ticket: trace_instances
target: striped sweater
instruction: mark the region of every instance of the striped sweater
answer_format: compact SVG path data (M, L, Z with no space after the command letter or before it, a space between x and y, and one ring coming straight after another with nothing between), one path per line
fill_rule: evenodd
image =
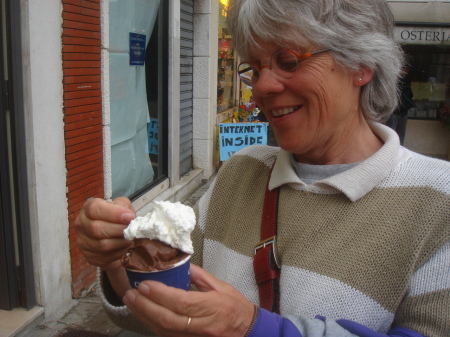
M384 142L384 146L367 160L344 172L326 179L307 185L298 178L290 161L290 154L278 148L263 146L248 147L232 156L222 167L210 189L198 204L198 225L193 234L195 252L192 262L200 265L217 277L231 284L255 304L259 302L252 264L254 245L259 242L260 224L265 186L269 178L269 189L280 187L278 219L277 256L282 265L280 278L281 316L260 309L258 321L250 336L301 336L305 337L328 336L421 336L450 336L450 219L449 215L450 163L421 156L400 146L395 132L381 124L373 124L372 129ZM114 312L103 294L104 302L110 314ZM269 177L270 168L276 159L273 174Z

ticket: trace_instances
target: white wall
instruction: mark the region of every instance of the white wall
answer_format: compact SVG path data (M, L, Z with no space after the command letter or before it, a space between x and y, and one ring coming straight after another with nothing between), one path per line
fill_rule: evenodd
M69 232L66 191L66 180L63 115L63 101L61 43L62 23L61 13L62 7L60 0L45 0L33 1L21 0L24 77L24 97L26 120L27 146L30 204L30 211L37 303L45 308L45 317L60 316L71 307L71 274L68 236Z
M433 0L429 1L419 0L388 0L390 6L396 21L417 22L449 23L448 22L450 11L450 2L447 0Z
M215 130L216 118L217 84L218 41L217 37L218 27L218 18L219 2L216 0L195 0L194 5L194 80L193 105L194 110L193 119L194 126L193 137L193 148L194 168L203 168L203 172L204 178L209 179L215 172L214 164L215 144Z

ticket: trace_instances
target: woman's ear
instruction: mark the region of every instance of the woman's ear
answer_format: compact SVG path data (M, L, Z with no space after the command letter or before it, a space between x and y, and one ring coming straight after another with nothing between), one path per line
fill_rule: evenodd
M355 86L362 86L368 83L373 77L373 75L374 71L368 68L364 67L354 73L354 77L353 82Z

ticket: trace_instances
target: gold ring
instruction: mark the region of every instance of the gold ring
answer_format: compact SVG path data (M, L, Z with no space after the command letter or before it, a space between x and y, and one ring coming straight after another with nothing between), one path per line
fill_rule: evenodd
M183 333L188 333L189 328L191 323L192 317L188 317L188 321L187 322L184 331L183 329Z

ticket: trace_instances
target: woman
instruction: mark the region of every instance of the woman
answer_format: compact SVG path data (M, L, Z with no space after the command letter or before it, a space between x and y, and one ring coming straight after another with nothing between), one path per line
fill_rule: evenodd
M392 38L392 17L385 0L235 0L230 5L229 22L235 46L244 62L239 67L240 77L252 86L253 96L274 130L280 148L261 146L249 147L232 156L222 167L211 187L197 207L198 225L193 235L195 251L192 261L205 269L192 265L190 278L199 291L186 292L154 282L142 283L138 290L128 290L128 284L118 260L129 245L122 237L122 230L135 215L129 200L121 198L109 203L99 199L88 201L77 219L78 244L88 261L100 267L103 300L107 311L124 328L142 331L144 326L163 336L425 336L449 336L450 266L449 181L450 165L446 162L424 157L401 147L396 132L378 123L387 119L397 103L396 85L402 62L402 53ZM258 246L256 252L269 252L263 258L273 264L268 272L258 261L253 266L255 247L262 238L261 218L276 229L276 238ZM278 213L268 213L270 203L278 207ZM278 313L273 313L253 305L261 305ZM277 224L271 224L264 219L272 219ZM123 302L133 314L122 307ZM270 250L276 244L273 257ZM263 290L269 284L270 292Z

